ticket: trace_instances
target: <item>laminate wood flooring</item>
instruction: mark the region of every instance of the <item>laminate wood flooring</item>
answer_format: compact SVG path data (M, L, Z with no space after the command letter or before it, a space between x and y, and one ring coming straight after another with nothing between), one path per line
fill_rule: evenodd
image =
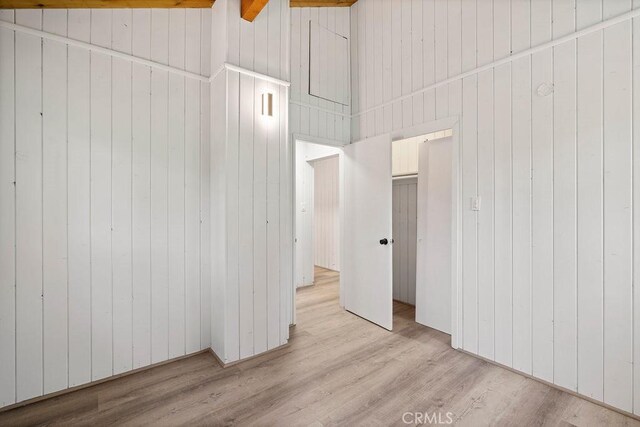
M291 329L290 345L259 357L222 369L211 354L201 354L71 393L0 413L0 426L27 425L139 425L172 426L176 425L357 426L405 425L404 421L429 421L448 421L447 412L456 425L480 426L485 425L573 425L584 426L607 425L640 425L638 421L510 371L452 349L448 335L414 323L414 307L394 302L394 332L389 332L341 309L338 303L338 273L316 268L316 285L297 290L297 325Z

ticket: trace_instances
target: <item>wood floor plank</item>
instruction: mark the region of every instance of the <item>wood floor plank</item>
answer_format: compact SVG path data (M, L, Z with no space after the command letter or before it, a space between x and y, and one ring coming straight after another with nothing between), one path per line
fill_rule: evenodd
M411 306L394 301L394 331L390 332L341 309L338 302L339 272L316 268L315 285L297 290L298 325L291 328L290 345L227 368L222 368L210 354L201 354L78 391L0 413L0 426L41 425L254 425L303 426L360 425L375 426L404 425L401 418L405 412L438 413L445 419L448 411L457 425L640 425L636 420L451 348L449 335L414 323L415 309Z

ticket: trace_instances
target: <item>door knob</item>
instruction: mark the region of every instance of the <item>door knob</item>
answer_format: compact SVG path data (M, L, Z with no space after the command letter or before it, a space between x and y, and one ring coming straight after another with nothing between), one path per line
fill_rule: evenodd
M379 241L381 245L387 245L388 243L388 239L386 238L384 238Z

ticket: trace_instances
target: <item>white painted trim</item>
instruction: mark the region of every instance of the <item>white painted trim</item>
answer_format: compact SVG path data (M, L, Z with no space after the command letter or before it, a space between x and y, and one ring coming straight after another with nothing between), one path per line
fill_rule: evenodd
M148 66L150 67L204 82L212 82L220 73L224 69L236 72L286 87L290 87L290 82L279 79L234 65L229 63L225 63L210 77L194 73L164 64L156 62L100 46L51 33L4 21L0 21L0 27L4 27L10 30L17 31L34 36L51 40L110 56Z
M345 142L314 136L303 134L298 133L294 133L293 138L294 142L300 141L302 142L306 142L335 147L342 147L349 144Z
M290 86L290 82L279 79L260 73L238 66L229 63L225 63L224 66L227 70L237 72L243 74L269 82L277 84L281 86L288 87Z
M462 189L460 137L460 117L453 116L394 131L390 133L392 141L415 137L434 132L449 129L453 129L452 142L452 180L451 184L452 192L452 212L451 263L451 346L456 349L461 348L462 326L462 210L464 205L462 198Z
M211 83L224 71L226 70L225 64L223 64L209 77L208 81Z
M410 99L415 95L446 85L456 81L500 66L558 45L607 28L634 18L640 16L640 8L638 8L586 28L525 50L504 58L448 78L402 96L397 97L378 105L352 114L351 117L359 116L371 112L400 101Z
M311 105L300 101L290 100L290 103L296 105L303 107L305 107L335 115L343 116L344 117L351 118L351 114L339 112L317 106Z
M157 69L163 70L168 72L204 82L210 82L209 77L204 76L174 67L131 55L97 45L42 31L9 22L0 21L0 27L4 27L10 30L17 31L34 36L51 40L99 53L148 66Z

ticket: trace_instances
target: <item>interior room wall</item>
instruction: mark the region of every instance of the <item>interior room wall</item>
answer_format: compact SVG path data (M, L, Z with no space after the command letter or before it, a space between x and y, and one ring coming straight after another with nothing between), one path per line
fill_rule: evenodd
M393 257L393 299L415 306L416 294L416 260L417 238L417 177L406 178L394 179L392 199L393 203L392 213Z
M212 100L212 142L211 215L213 227L211 253L214 272L212 291L213 317L212 326L212 347L219 358L226 363L252 356L287 343L290 320L293 273L291 170L293 161L288 135L288 87L284 85L231 69L224 69L214 76L212 85L215 96ZM284 81L289 80L289 2L285 0L271 0L252 23L239 18L240 0L217 0L213 7L213 19L222 38L213 40L214 61L220 61ZM273 94L273 117L263 116L261 110L262 94Z
M314 279L314 243L313 239L314 227L313 213L314 189L314 172L313 161L331 156L342 156L341 148L325 145L317 144L301 141L296 141L295 154L295 185L296 191L295 198L295 219L296 223L295 232L295 281L296 287L311 285Z
M314 265L336 271L340 271L340 232L339 187L339 157L335 156L313 162L314 174L313 205L313 215L314 231L313 235L314 251Z
M309 94L309 21L311 20L331 31L350 39L350 7L311 7L307 8L291 8L291 119L290 128L292 133L346 143L350 142L350 117L351 109L349 105L344 105L316 97ZM326 63L334 60L335 53L328 48L318 60ZM335 78L331 82L338 82Z
M23 32L0 27L0 407L206 349L210 344L208 257L202 257L209 245L202 209L208 205L208 172L209 90L208 82ZM1 10L1 20L150 60L208 77L210 52L210 11L195 9Z
M487 69L459 78L462 73L571 34L630 11L638 4L630 1L496 0L492 2L359 0L351 9L353 102L352 141L451 116L460 117L462 197L462 349L629 412L640 413L640 290L632 272L640 267L639 247L640 213L632 203L640 191L636 125L640 123L638 69L640 35L638 18L628 19ZM472 212L470 200L480 195L482 209ZM423 92L419 90L439 82L446 82Z

